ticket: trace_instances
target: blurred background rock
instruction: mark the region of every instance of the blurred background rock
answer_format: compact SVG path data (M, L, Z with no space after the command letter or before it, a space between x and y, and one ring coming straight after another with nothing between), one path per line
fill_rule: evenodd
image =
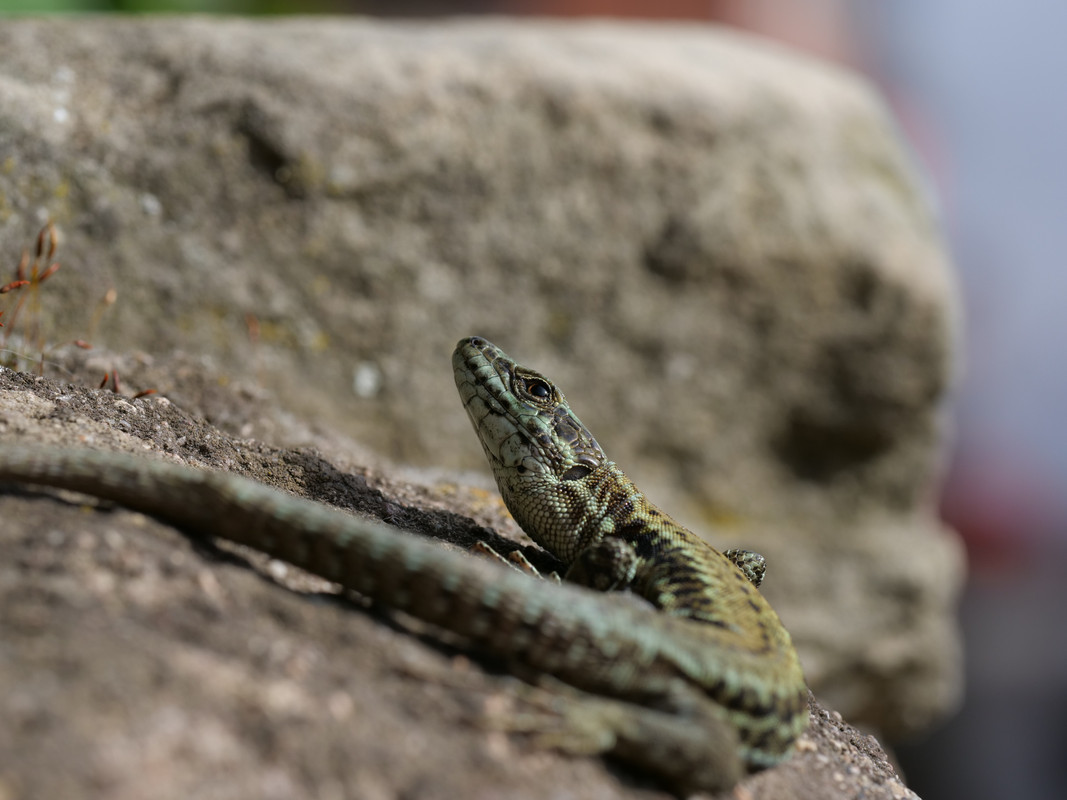
M0 12L188 11L242 14L329 13L417 16L476 13L712 20L752 31L863 72L881 85L939 200L965 295L966 366L952 409L957 426L943 502L944 515L966 540L971 572L961 611L967 646L967 689L961 712L925 740L897 744L908 782L926 800L949 798L1062 798L1067 790L1067 627L1065 623L1067 555L1067 372L1058 366L1058 344L1067 338L1067 281L1061 266L1067 247L1067 109L1061 94L1067 59L1062 36L1067 27L1067 6L1047 0L976 4L960 0L724 0L533 0L326 2L135 2L0 2Z

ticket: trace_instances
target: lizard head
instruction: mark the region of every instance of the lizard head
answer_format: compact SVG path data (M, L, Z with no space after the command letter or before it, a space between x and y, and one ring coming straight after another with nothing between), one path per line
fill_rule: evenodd
M553 483L580 480L608 461L595 439L571 410L561 391L542 374L518 364L495 345L480 337L470 337L459 341L453 355L455 381L462 401L507 501L505 483L512 485L530 482Z

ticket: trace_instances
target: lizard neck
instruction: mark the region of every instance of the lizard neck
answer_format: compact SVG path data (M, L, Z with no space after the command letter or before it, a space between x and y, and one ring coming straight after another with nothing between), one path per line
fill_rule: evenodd
M550 475L525 476L511 469L498 470L496 477L499 489L510 512L522 529L539 545L567 564L571 564L580 552L599 541L606 535L618 535L621 528L640 524L639 515L648 513L661 514L648 504L632 481L613 462L607 461L578 480L562 480Z

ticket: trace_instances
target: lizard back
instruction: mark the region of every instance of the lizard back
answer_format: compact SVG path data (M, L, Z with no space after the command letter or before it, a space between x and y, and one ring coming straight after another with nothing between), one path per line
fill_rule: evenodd
M459 394L489 461L503 499L518 524L535 541L568 566L567 579L595 587L628 588L668 616L688 621L679 633L700 657L678 657L684 673L725 709L740 733L744 759L753 767L766 766L783 758L807 723L805 680L790 636L751 579L729 558L650 503L605 453L556 386L542 374L516 363L488 340L472 337L459 341L452 359Z

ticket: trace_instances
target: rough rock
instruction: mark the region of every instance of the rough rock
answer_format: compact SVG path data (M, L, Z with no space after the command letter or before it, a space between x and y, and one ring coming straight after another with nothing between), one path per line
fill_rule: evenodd
M162 376L149 384L194 411L199 377L165 369L176 349L211 361L225 380L249 386L290 415L268 428L276 445L300 444L313 432L337 432L403 465L482 469L481 454L453 395L448 355L458 337L479 332L557 381L607 450L652 498L721 545L760 549L771 563L766 591L795 637L812 687L848 718L893 733L921 730L952 707L958 694L959 650L953 612L962 566L955 537L938 523L933 506L955 310L952 282L930 210L880 103L861 80L754 40L707 27L491 21L397 25L355 20L5 20L0 38L0 245L12 261L47 217L57 221L63 269L41 288L40 322L56 342L78 336L120 351L145 350ZM111 287L118 298L96 324L92 310Z
M242 548L185 536L151 518L65 493L5 486L0 499L0 705L0 797L289 798L293 797L546 798L668 798L655 782L612 762L563 756L537 747L529 738L495 731L493 721L546 710L543 704L527 707L520 684L491 661L471 661L410 620L371 612L327 583ZM283 450L229 436L158 397L132 399L0 369L0 443L18 440L122 450L223 469L442 539L442 547L497 540L469 514L515 536L499 502L490 504L446 475L430 486L409 483L391 474L335 465L308 449ZM811 698L812 723L793 760L747 779L739 790L766 799L866 797L887 800L912 797L873 738L861 734Z

